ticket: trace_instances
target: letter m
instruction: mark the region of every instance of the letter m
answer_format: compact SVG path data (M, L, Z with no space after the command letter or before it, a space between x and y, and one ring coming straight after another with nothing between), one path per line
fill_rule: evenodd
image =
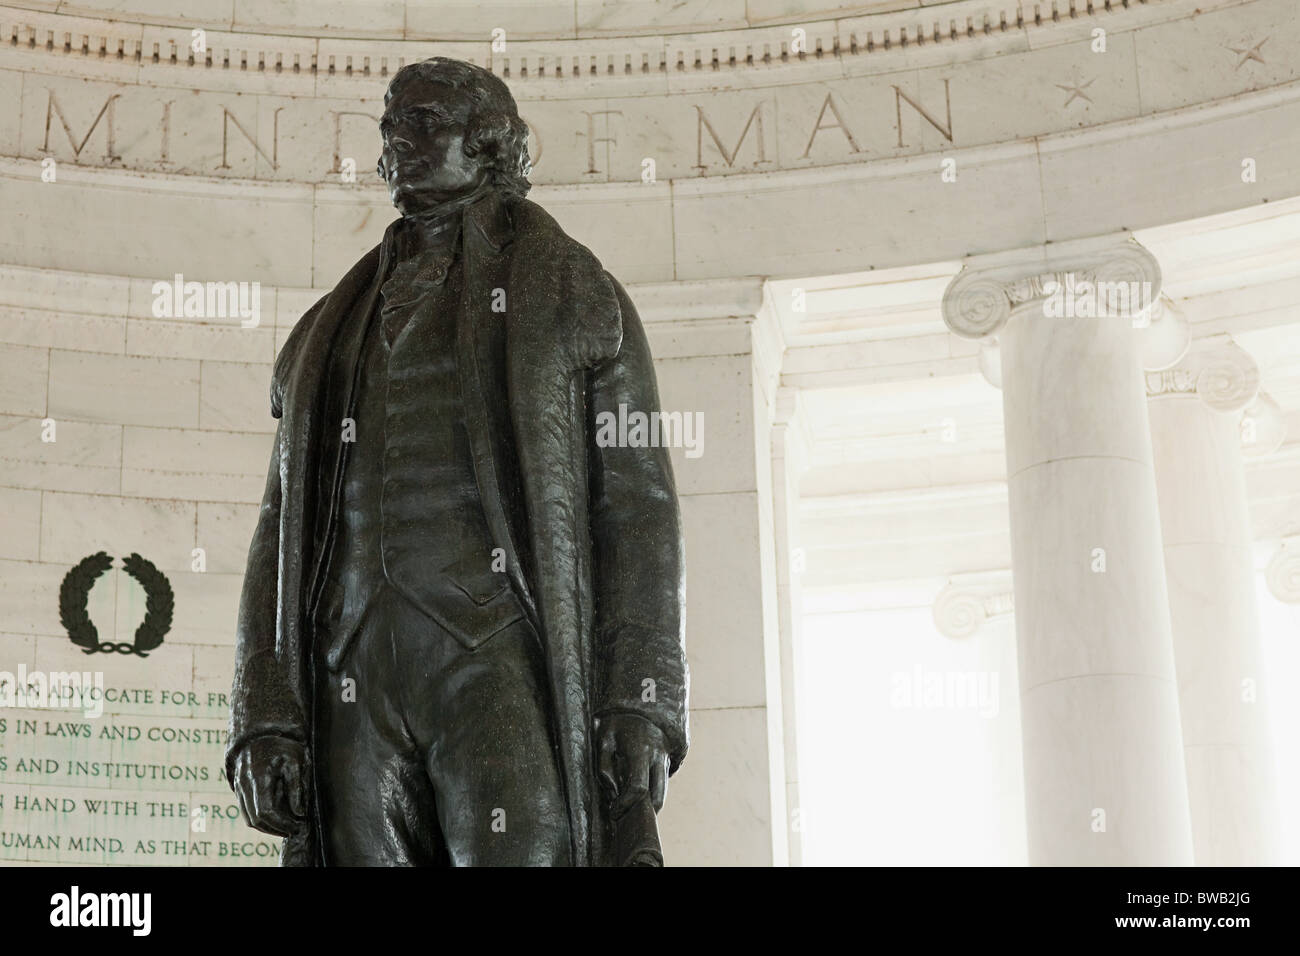
M71 128L52 90L48 94L47 114L42 152L50 153L49 142L53 119L56 114L73 150L74 158L78 160L89 139L101 120L106 117L107 147L104 160L109 163L120 161L121 157L114 152L114 104L121 94L110 94L79 144L75 138Z
M239 287L237 283L232 281L224 283L213 281L206 284L206 317L210 319L215 317L220 318L228 318L236 314L239 304Z
M707 168L702 154L704 132L707 130L717 150L722 156L728 167L732 166L752 125L756 127L756 145L758 158L755 163L766 163L762 107L762 101L752 111L733 149L729 152L701 106L694 106L698 113L697 130L697 163L693 168L703 171Z
M101 903L101 926L121 926L128 925L131 913L131 899L128 893L101 893L100 897Z
M1095 290L1098 309L1098 314L1104 317L1131 317L1147 304L1140 301L1140 296L1136 295L1128 282L1120 281L1110 282L1102 281L1096 283Z

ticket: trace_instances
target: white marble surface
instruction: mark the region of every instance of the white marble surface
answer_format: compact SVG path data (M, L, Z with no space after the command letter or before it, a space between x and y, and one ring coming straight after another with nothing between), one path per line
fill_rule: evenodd
M532 17L512 2L496 7L523 36L521 45L493 55L479 19L473 44L456 40L457 7L438 13L447 40L438 51L489 63L511 83L533 132L538 197L628 281L823 274L917 263L1167 223L1281 199L1300 192L1295 62L1300 32L1285 0L1172 0L1108 13L1108 50L1093 52L1088 18L1031 21L1004 29L945 32L938 42L883 45L919 24L904 8L784 8L824 54L781 58L794 30L767 11L719 15L731 2L700 1L664 10L662 4L581 4L570 9L574 30L628 35L608 39L530 40ZM232 10L207 37L215 61L169 63L172 43L187 51L190 36L151 6L141 13L142 24L57 14L10 10L0 30L52 41L0 47L0 87L20 108L0 122L0 171L21 239L0 245L0 261L140 276L169 273L179 250L190 273L303 286L324 284L376 238L388 218L373 173L374 123L387 79L398 62L428 54L428 42L290 36L277 22L291 15L332 35L333 0L264 6L265 24ZM105 42L105 57L64 51L52 38L66 33ZM952 26L990 12L987 2L948 5ZM357 183L340 184L336 157L356 160ZM422 37L430 27L413 7L403 29ZM58 182L40 183L40 159L58 160ZM638 18L653 9L661 34L643 37ZM115 242L121 223L149 223L127 243ZM940 160L952 158L959 172L954 183L941 180ZM1250 158L1258 169L1255 182L1242 182L1241 165ZM1254 58L1231 51L1264 38ZM655 162L655 183L643 183L644 160ZM1100 171L1123 168L1127 174L1102 181ZM373 33L388 32L378 11Z
M1215 750L1252 732L1247 712L1212 689L1214 668L1178 666L1183 692L1209 696L1178 725L1163 576L1168 568L1175 634L1238 633L1248 615L1238 525L1193 498L1236 492L1218 470L1162 484L1158 515L1140 379L1111 331L1014 336L1002 345L1006 407L978 374L978 345L951 333L916 283L944 285L965 257L1144 229L1181 295L1200 296L1196 331L1254 334L1285 417L1296 418L1300 365L1286 346L1297 288L1285 200L1300 193L1300 27L1287 0L1162 0L1106 14L1108 52L1092 53L1090 16L1016 26L1013 0L876 0L838 5L809 0L618 2L369 3L361 27L349 0L18 1L0 10L0 147L0 182L9 224L0 241L0 630L14 661L79 663L57 617L58 585L71 564L93 549L140 551L168 572L178 599L173 631L148 664L157 685L197 694L201 706L126 705L119 715L208 723L219 719L241 574L271 443L266 388L273 356L299 316L373 243L394 215L373 179L374 117L396 64L437 52L489 64L509 82L533 131L535 197L630 287L647 323L666 409L705 412L705 455L674 454L689 549L688 638L694 674L694 750L671 792L663 826L670 863L771 865L797 855L783 821L800 800L788 710L791 651L778 623L795 603L787 550L792 519L819 544L806 557L824 601L876 581L1016 567L1032 860L1188 862L1187 808L1176 755L1185 752L1192 803L1226 814L1220 774L1256 779L1245 749ZM779 521L769 444L777 385L845 393L820 404L817 469L799 484L808 504ZM153 317L151 284L178 271L191 279L263 283L262 324ZM1256 527L1276 531L1294 512L1295 448L1285 448L1250 471ZM141 614L139 586L117 569L90 596L104 637L129 641ZM870 276L908 269L911 294L858 311L842 275ZM830 312L796 319L760 301L812 276ZM185 55L194 24L205 27L213 62ZM137 663L104 658L111 680L139 680ZM1207 570L1227 583L1217 603L1198 601ZM356 158L358 183L340 183L334 157ZM491 52L484 24L507 28L508 48ZM790 54L793 28L806 30L809 55ZM1090 572L1093 547L1107 548L1107 574ZM1222 672L1256 667L1239 647ZM950 417L959 438L950 446L933 437ZM1108 810L1106 833L1088 828L1094 807ZM57 420L58 442L40 441L45 416ZM40 181L45 155L57 160L57 182ZM207 571L188 570L192 548L205 549ZM1205 455L1210 445L1184 434L1187 454ZM940 179L940 160L952 158L957 182ZM0 776L0 794L34 789ZM1242 182L1242 160L1255 161L1257 181ZM874 294L903 287L885 274Z
M1190 865L1193 854L1160 526L1137 332L1128 317L1049 319L1033 299L1014 310L999 336L1005 416L1029 856L1030 865ZM1031 262L1024 274L1033 276L1040 268Z
M1275 865L1279 860L1279 827L1274 762L1268 715L1270 688L1284 676L1266 673L1261 652L1253 551L1242 450L1241 411L1215 411L1194 392L1159 394L1150 400L1150 413L1158 483L1196 859L1198 866ZM1189 357L1212 360L1225 346L1209 343Z
M1021 713L1026 781L1029 863L1092 866L1189 866L1194 862L1182 747L1177 731L1177 691L1173 681L1140 675L1090 674L1043 686L1022 688Z

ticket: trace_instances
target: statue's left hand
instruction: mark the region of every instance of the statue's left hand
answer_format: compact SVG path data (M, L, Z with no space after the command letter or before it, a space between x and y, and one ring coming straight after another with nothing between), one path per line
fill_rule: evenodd
M275 735L263 735L250 740L239 750L234 767L234 784L241 812L250 826L263 832L286 837L301 829L306 820L307 757L305 747L299 742Z
M656 813L661 809L665 799L669 762L665 737L660 729L644 718L633 713L611 714L598 720L598 737L599 771L602 783L613 796L613 816L620 816L649 793Z

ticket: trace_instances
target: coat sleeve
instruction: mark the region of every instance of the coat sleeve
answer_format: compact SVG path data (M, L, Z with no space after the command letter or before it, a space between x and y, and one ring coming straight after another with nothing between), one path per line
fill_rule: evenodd
M590 477L597 678L595 717L616 713L636 713L660 727L668 743L671 772L681 764L688 746L687 694L688 676L684 644L684 564L681 519L667 447L620 447L601 438L601 426L618 420L620 404L627 412L660 412L656 380L646 336L632 302L617 281L611 278L622 315L622 341L617 355L591 372L588 411Z
M306 742L307 732L304 717L277 650L279 605L280 527L284 425L282 420L277 427L264 493L246 563L236 633L236 657L230 707L229 733L225 757L225 772L230 783L234 765L242 746L258 736L275 735ZM292 334L276 362L270 392L272 415L279 420L283 413L283 382L300 337ZM325 299L320 300L300 321L300 329L315 317Z

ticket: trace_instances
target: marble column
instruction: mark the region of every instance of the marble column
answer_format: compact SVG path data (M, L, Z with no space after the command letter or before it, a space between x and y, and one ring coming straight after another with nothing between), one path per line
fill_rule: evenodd
M1029 862L1033 865L1190 865L1192 844L1161 535L1138 330L1159 290L1159 265L1134 241L1110 240L1063 243L971 259L946 290L942 310L948 327L963 337L998 337L1009 494Z
M1014 598L1009 570L952 576L934 600L933 617L938 632L955 641L975 641L982 674L991 676L990 686L996 689L997 710L980 716L987 729L987 758L991 765L992 799L994 810L990 843L995 854L988 861L990 865L1023 866L1027 861L1022 744L1014 620Z
M1244 413L1258 398L1260 372L1253 358L1224 335L1196 343L1186 357L1171 369L1146 374L1174 642L1196 865L1275 865L1278 827L1275 783L1261 652L1252 543L1243 462L1243 442L1256 447L1265 436L1259 422Z

